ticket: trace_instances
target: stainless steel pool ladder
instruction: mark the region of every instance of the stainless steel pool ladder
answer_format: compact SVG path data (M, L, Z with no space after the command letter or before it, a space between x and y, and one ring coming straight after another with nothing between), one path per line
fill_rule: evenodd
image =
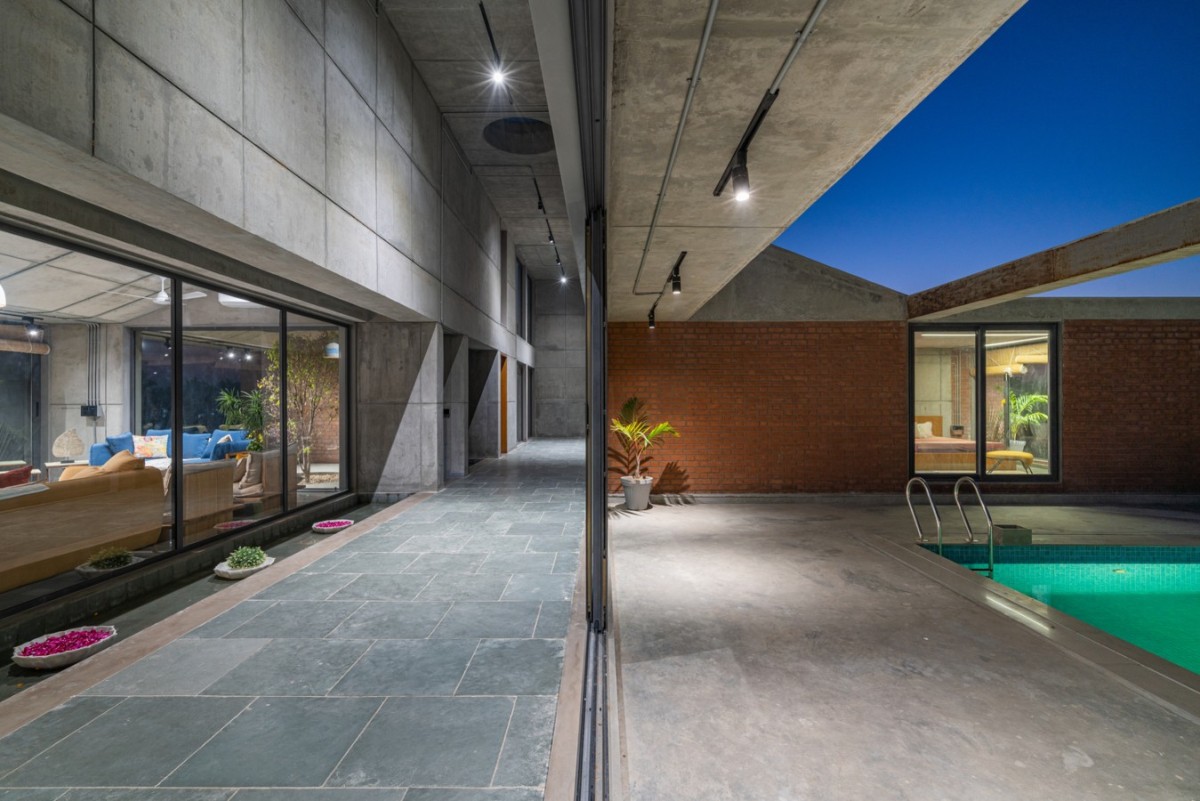
M994 545L994 523L976 482L970 476L963 476L955 482L953 494L955 502L966 529L968 543L975 543L974 533L961 502L960 493L961 488L964 484L969 486L973 489L986 520L987 547L987 568L970 568L979 572L983 572L989 577L993 577L995 564Z
M938 555L942 555L943 545L943 538L942 523L928 483L922 478L914 477L907 482L905 488L906 501L916 529L918 542L925 542L926 538L914 508L912 498L912 489L915 484L922 487L929 502L936 525L936 542Z

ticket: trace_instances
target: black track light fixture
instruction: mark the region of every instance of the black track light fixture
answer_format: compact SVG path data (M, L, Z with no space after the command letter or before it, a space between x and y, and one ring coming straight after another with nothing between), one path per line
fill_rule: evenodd
M648 321L648 326L650 330L655 329L655 312L657 303L649 310Z
M479 7L493 56L492 66L490 72L490 77L493 83L498 87L504 87L506 82L507 74L504 70L484 3L480 0Z
M671 276L671 280L672 294L677 295L681 295L682 287L681 276L678 265L677 265Z
M29 317L22 318L25 325L25 331L28 338L32 340L40 339L44 333L44 328L37 323L35 318Z
M750 196L750 186L747 163L747 150L741 149L735 155L733 165L730 174L733 186L735 199L739 202L746 202Z

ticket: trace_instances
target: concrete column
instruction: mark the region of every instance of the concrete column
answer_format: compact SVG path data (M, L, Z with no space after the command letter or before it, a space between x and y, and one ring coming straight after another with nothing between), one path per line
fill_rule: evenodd
M518 403L519 395L518 390L519 364L515 358L509 357L508 362L507 379L508 385L506 394L507 400L507 405L504 411L507 417L508 445L509 451L515 450L521 443L517 416L519 407Z
M468 358L469 374L468 390L469 400L468 410L469 420L469 459L491 458L500 456L499 401L499 352L492 350L470 350Z
M358 493L379 501L392 501L417 491L438 489L442 480L442 434L443 422L442 327L433 323L381 323L360 324L356 329L356 359L358 424L356 428Z
M445 465L444 472L446 480L466 475L468 464L468 339L463 336L445 336L444 341L444 385L443 416L444 428L443 437Z

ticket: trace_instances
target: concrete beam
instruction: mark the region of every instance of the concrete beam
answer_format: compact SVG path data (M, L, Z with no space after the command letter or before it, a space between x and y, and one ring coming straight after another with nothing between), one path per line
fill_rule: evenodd
M1182 258L1200 253L1200 198L1074 241L908 296L909 320L932 320L993 305L1018 298Z

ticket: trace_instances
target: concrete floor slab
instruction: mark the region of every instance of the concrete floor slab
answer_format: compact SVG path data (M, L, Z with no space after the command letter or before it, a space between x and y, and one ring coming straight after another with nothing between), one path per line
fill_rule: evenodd
M865 538L912 539L906 508L835 505L738 504L655 507L649 513L611 518L619 703L626 798L635 801L658 799L944 799L1085 798L1183 799L1200 795L1200 726L1160 706L1101 668L1074 658L1022 624L977 605L866 543ZM1118 540L1124 531L1149 539L1194 536L1195 521L1152 519L1127 510L1112 514L1041 509L993 510L997 518L1070 532L1086 527L1088 536Z

